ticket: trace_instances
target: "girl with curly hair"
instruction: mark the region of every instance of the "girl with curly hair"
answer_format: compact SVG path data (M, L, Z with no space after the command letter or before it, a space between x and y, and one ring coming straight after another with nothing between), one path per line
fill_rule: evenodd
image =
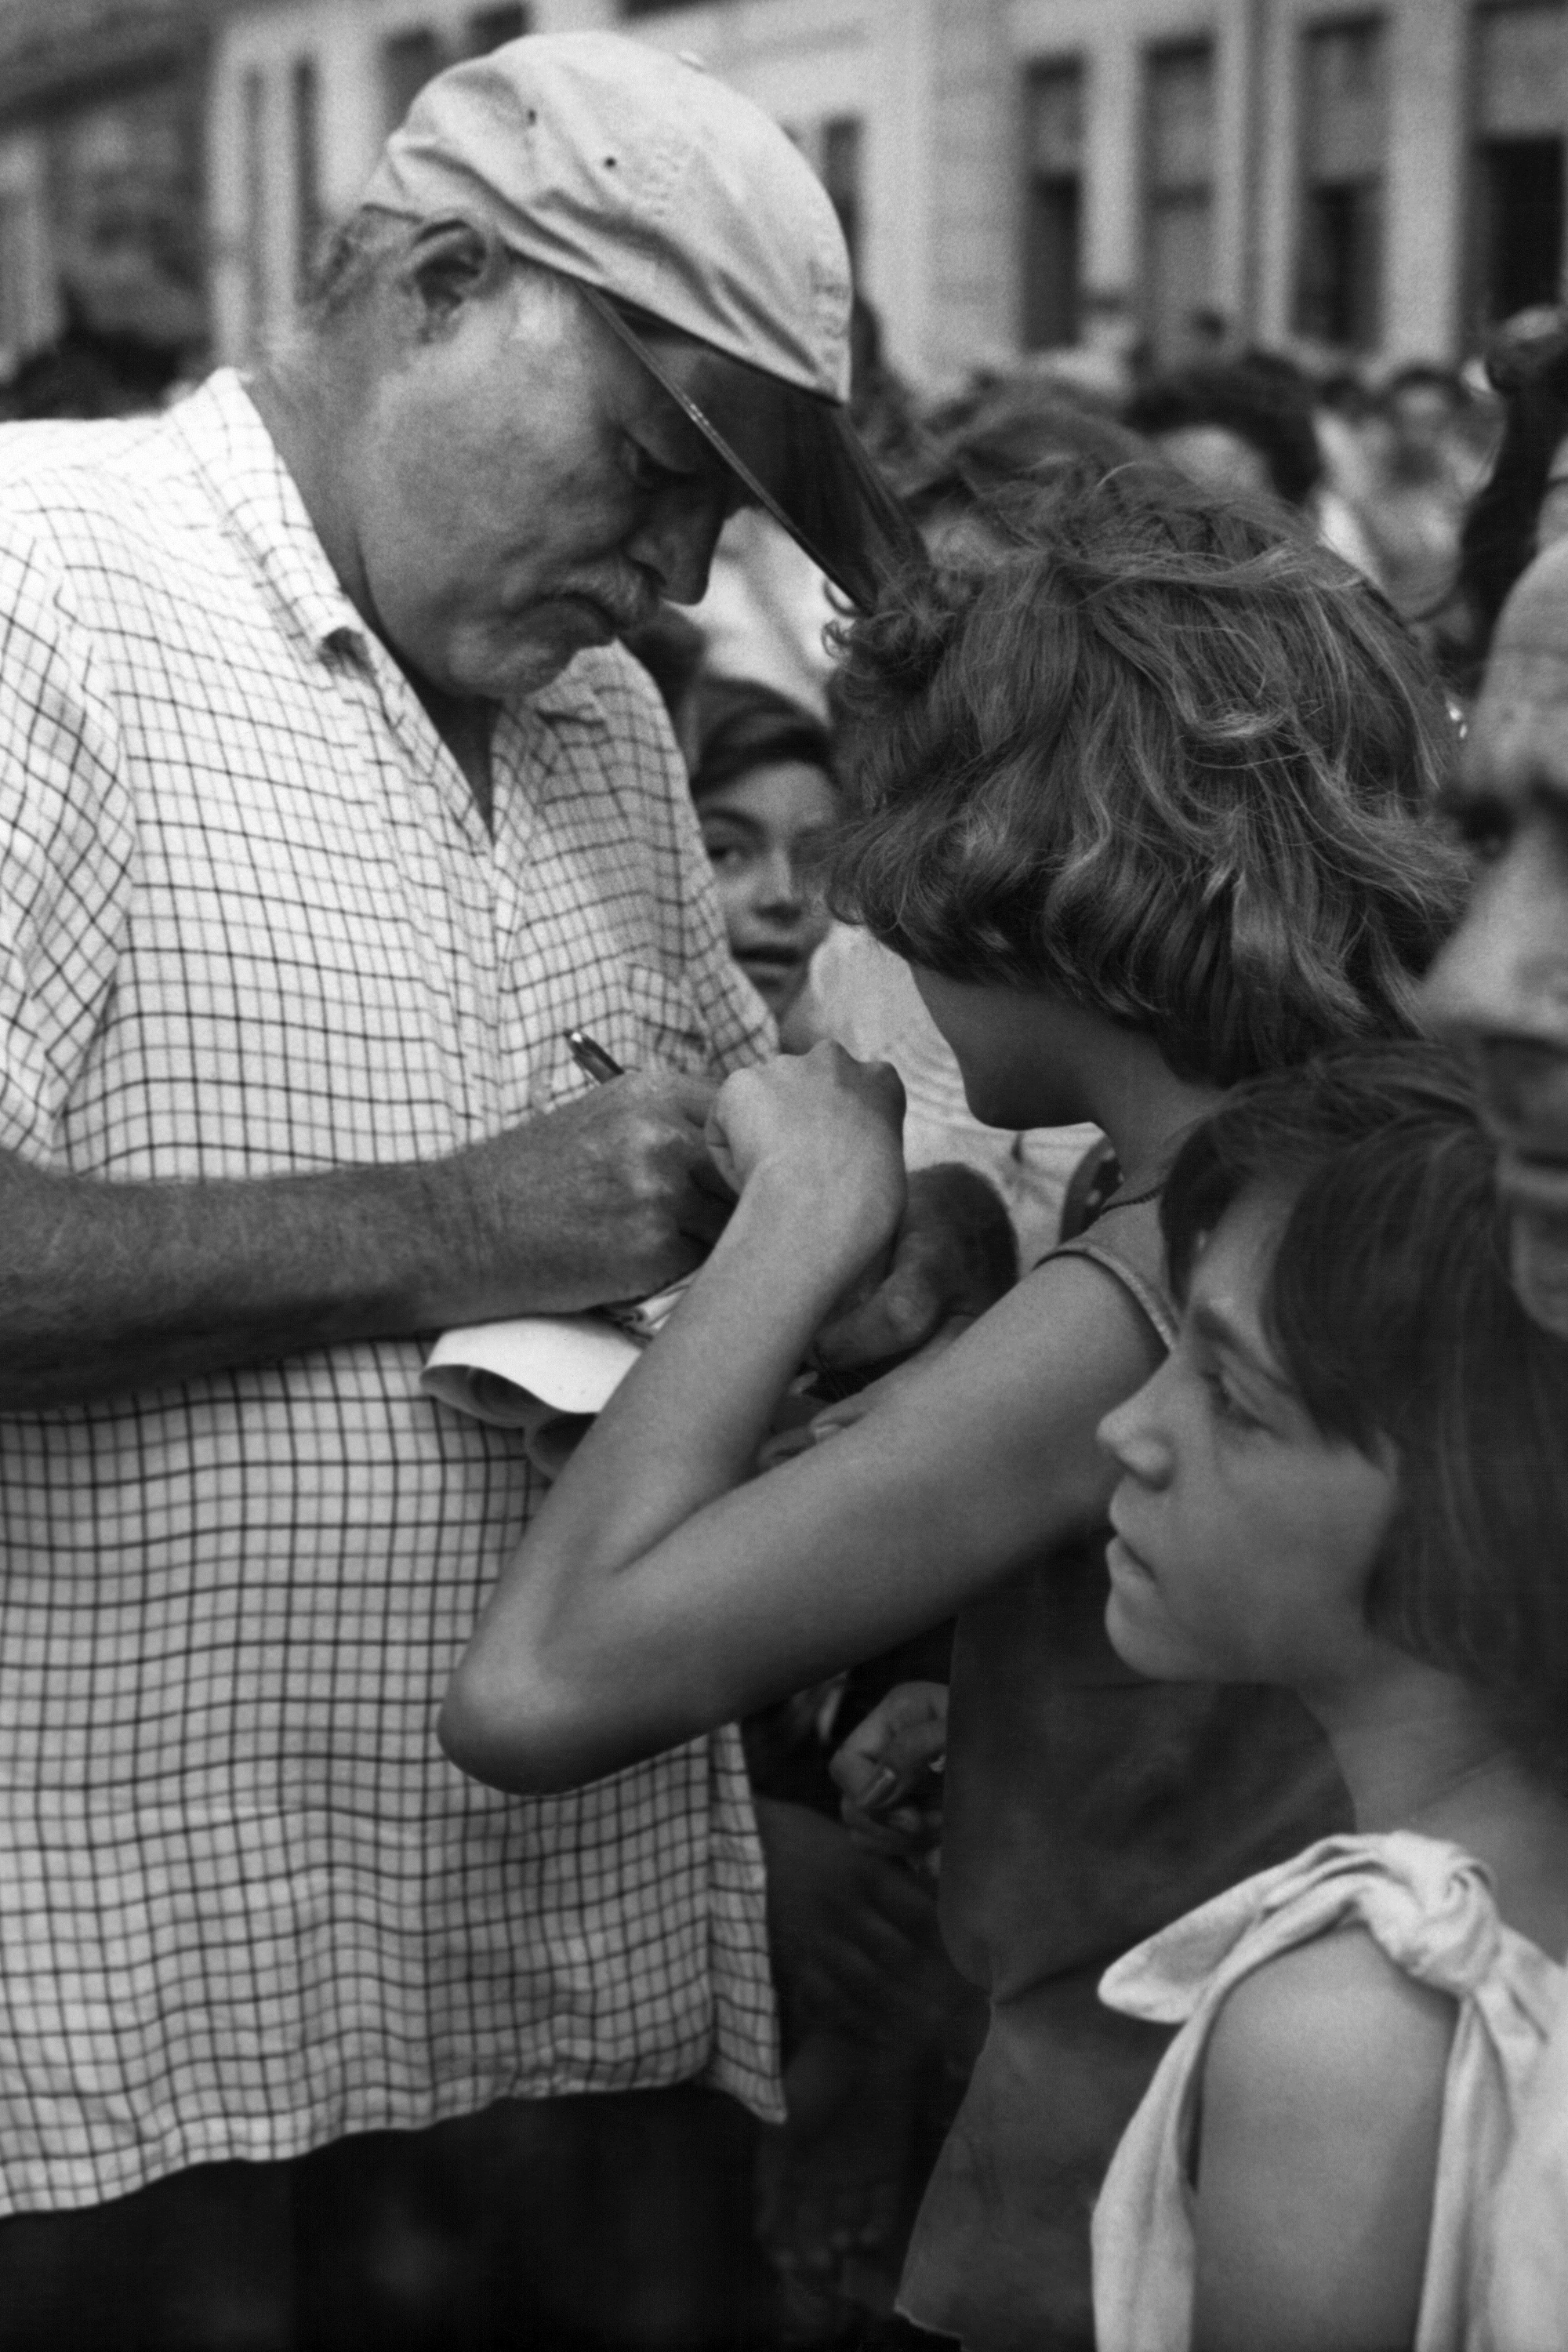
M983 1119L1013 1129L1093 1119L1114 1144L1122 1181L1094 1222L946 1346L816 1419L810 1442L759 1482L750 1475L778 1402L836 1304L886 1246L903 1197L898 1080L827 1045L728 1082L710 1137L740 1196L731 1222L674 1318L590 1433L502 1579L448 1693L441 1736L459 1764L501 1788L555 1789L616 1769L959 1612L949 1719L941 1898L949 1952L989 2002L990 2030L915 2227L900 2308L978 2351L1091 2341L1088 2211L1111 2151L1148 2084L1166 2035L1096 2004L1106 1963L1184 1911L1348 1819L1343 1788L1318 1728L1291 1694L1241 1685L1149 1684L1106 1641L1105 1512L1114 1475L1094 1440L1100 1420L1158 1369L1177 1328L1157 1228L1160 1188L1183 1133L1239 1080L1301 1062L1335 1039L1411 1034L1416 982L1458 915L1466 873L1432 818L1452 734L1440 697L1390 610L1355 574L1258 508L1216 504L1157 467L1131 467L1005 503L984 562L903 576L847 635L838 691L842 775L853 806L837 864L837 899L908 961ZM869 1717L846 1770L864 1822L899 1821L908 1759L941 1745L940 1699L927 1693Z

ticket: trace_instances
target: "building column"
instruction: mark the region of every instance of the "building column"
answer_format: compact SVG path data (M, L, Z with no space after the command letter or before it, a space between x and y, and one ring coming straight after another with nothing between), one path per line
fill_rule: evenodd
M1469 164L1466 89L1469 17L1468 0L1404 0L1390 26L1387 199L1382 346L1389 361L1448 360L1458 354L1463 340L1460 314L1464 267L1465 203Z
M963 7L939 6L931 16L927 47L927 128L924 152L910 155L910 182L928 188L929 310L922 350L927 370L937 381L960 379L984 357L1008 357L1017 347L1019 299L1020 77L1012 54L1004 0L966 0Z

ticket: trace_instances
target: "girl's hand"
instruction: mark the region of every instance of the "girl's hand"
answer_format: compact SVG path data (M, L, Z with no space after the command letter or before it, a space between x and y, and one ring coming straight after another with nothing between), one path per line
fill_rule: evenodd
M832 1042L822 1042L803 1056L787 1056L735 1073L725 1082L709 1116L706 1139L714 1165L739 1194L764 1171L820 1201L824 1207L855 1205L880 1219L882 1238L897 1225L907 1191L900 1139L905 1093L896 1071L887 1063L859 1063Z

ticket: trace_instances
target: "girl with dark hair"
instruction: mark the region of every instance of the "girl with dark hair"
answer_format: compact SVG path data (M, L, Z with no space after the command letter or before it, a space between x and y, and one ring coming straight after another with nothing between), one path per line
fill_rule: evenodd
M1468 1078L1439 1048L1361 1045L1240 1088L1188 1140L1166 1181L1161 1216L1182 1323L1168 1360L1100 1428L1121 1477L1110 1500L1109 1637L1126 1665L1153 1678L1292 1690L1323 1731L1350 1792L1356 1827L1228 1890L1118 1961L1100 1990L1116 2011L1178 2032L1113 2160L1094 2221L1095 2305L1099 2352L1353 2351L1373 2345L1446 2352L1481 2343L1487 2210L1563 1989L1568 1907L1568 1346L1531 1322L1514 1297L1489 1149Z
M838 814L828 732L814 715L762 683L708 678L696 689L690 719L697 746L690 787L705 848L711 862L731 954L773 1013L787 1051L795 1043L788 1026L806 988L812 959L831 925L823 893L824 852Z
M458 1762L502 1787L560 1787L614 1769L961 1612L953 1664L941 1898L949 1951L990 2003L989 2032L916 2227L901 2307L978 2351L1090 2341L1088 2212L1105 2165L1158 2060L1160 2033L1100 2009L1095 1988L1107 1962L1184 1910L1343 1821L1343 1792L1316 1727L1288 1693L1147 1684L1118 1661L1105 1637L1104 1513L1112 1478L1093 1436L1102 1414L1148 1379L1173 1337L1155 1203L1177 1141L1227 1086L1352 1034L1388 1038L1411 1030L1416 979L1458 914L1466 869L1430 822L1451 736L1439 697L1386 606L1354 574L1260 509L1214 504L1160 468L1127 468L1105 481L1068 476L984 564L908 576L848 637L841 687L840 768L855 806L837 889L910 966L984 1120L1013 1129L1091 1118L1115 1145L1123 1181L1087 1234L1054 1253L944 1351L817 1418L807 1447L759 1482L750 1475L777 1402L837 1301L886 1244L904 1190L897 1077L825 1045L727 1085L710 1134L741 1197L730 1224L671 1322L590 1433L500 1585L448 1694L442 1735ZM883 1753L861 1747L863 1813L899 1788L899 1727L885 1719Z

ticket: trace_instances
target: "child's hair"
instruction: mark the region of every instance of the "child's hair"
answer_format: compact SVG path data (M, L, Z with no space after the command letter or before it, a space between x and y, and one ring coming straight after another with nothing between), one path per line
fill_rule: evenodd
M832 748L826 727L812 712L765 685L752 681L710 678L700 685L692 714L696 746L690 782L693 798L699 800L760 767L798 761L833 773Z
M1183 1297L1203 1241L1244 1191L1277 1192L1288 1204L1262 1306L1265 1333L1317 1428L1370 1454L1386 1439L1397 1455L1399 1504L1368 1586L1367 1621L1406 1650L1465 1678L1485 1695L1501 1737L1540 1773L1568 1787L1568 1347L1528 1318L1510 1283L1506 1220L1495 1199L1493 1161L1464 1065L1436 1045L1348 1045L1239 1088L1194 1130L1177 1156L1160 1211L1175 1296Z
M1455 736L1438 689L1393 611L1362 578L1261 504L1219 499L1152 464L1097 477L1078 469L1034 499L1026 534L1009 508L1013 547L984 564L903 573L872 614L847 630L835 698L838 766L854 808L836 866L834 901L910 961L949 977L1049 991L1152 1036L1174 1071L1222 1085L1300 1058L1341 1035L1410 1034L1415 982L1458 915L1466 865L1431 816Z

